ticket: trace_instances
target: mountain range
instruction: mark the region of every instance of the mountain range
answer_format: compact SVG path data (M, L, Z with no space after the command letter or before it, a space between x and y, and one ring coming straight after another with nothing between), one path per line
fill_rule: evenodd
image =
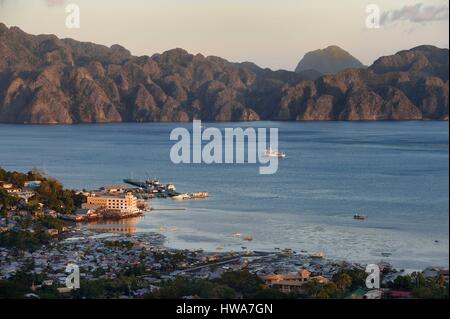
M120 45L106 46L69 39L60 39L53 35L30 35L15 27L8 27L0 23L0 123L64 124L123 122L183 122L199 119L206 121L245 121L268 120L299 121L334 120L448 120L449 64L449 51L432 46L420 46L377 59L370 67L346 66L342 69L316 70L310 66L305 70L301 65L299 73L289 71L264 69L252 63L233 63L219 57L188 54L184 49L175 49L151 56L134 56Z

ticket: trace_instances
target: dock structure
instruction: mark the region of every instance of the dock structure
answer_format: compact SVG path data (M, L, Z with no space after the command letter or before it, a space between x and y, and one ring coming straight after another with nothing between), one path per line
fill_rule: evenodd
M168 197L172 197L180 195L176 190L175 185L171 184L166 185L162 184L156 179L143 181L132 179L124 179L123 182L130 185L143 189L146 193L151 195L155 197L160 197L164 198Z
M140 181L132 179L124 179L123 182L127 184L135 186L141 188L146 189L148 188L148 184L145 182Z

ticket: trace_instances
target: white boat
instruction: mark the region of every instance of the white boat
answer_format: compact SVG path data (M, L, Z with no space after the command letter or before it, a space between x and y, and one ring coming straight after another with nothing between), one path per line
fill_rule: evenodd
M284 152L276 151L271 148L267 148L265 152L265 156L270 157L285 158L286 156L286 154Z
M175 200L187 200L192 199L190 198L192 197L187 194L181 194L179 195L173 196L172 199Z

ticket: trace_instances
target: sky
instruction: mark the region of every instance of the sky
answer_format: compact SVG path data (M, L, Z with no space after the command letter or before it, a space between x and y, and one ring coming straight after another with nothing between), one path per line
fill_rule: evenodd
M0 21L9 26L17 26L30 34L55 34L59 37L93 42L106 45L119 44L127 48L135 55L151 55L175 48L182 48L194 54L215 55L234 62L251 61L263 67L278 69L294 70L298 62L307 52L336 44L368 65L380 56L392 54L418 45L427 44L449 48L449 0L310 0L101 0L0 0ZM69 29L66 25L66 6L72 3L80 7L80 29ZM370 28L365 24L369 14L366 10L368 4L375 4L379 10L380 28Z

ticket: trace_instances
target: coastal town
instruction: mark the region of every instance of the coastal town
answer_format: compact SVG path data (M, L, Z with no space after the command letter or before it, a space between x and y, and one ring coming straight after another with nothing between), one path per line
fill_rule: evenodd
M270 252L252 251L247 249L237 252L233 251L211 252L200 250L179 250L165 246L166 239L164 235L152 232L131 234L124 234L119 232L101 233L84 226L99 219L113 220L131 218L151 212L151 199L157 197L176 200L203 199L209 197L208 193L182 194L177 192L174 184L161 184L156 180L141 181L123 180L128 185L111 185L92 191L65 190L61 183L36 170L26 173L8 172L0 168L0 298L29 298L40 299L51 298L182 298L186 299L205 298L318 298L381 299L448 298L448 268L432 267L411 273L395 269L389 263L379 263L381 282L380 288L368 288L366 284L366 265L344 261L326 259L323 255L283 249ZM80 282L79 287L67 286L68 265L75 265L79 270ZM241 234L229 234L236 237Z

